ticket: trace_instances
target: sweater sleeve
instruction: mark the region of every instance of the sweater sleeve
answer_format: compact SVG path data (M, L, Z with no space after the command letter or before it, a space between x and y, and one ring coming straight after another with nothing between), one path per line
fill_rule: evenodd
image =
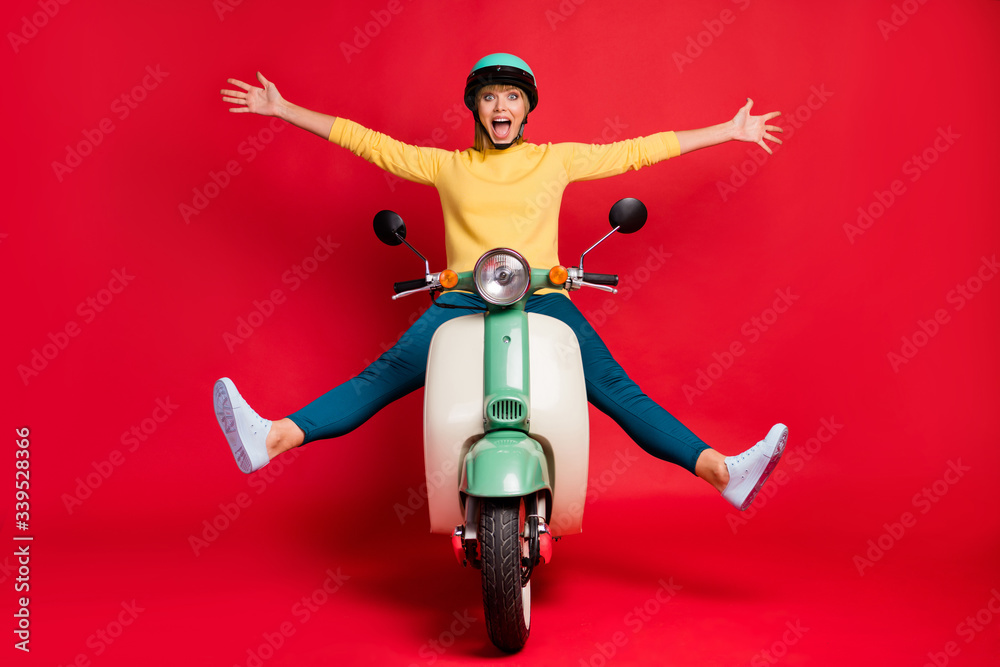
M356 155L401 178L423 184L434 185L442 163L452 153L442 149L410 145L394 139L386 135L366 128L352 121L338 117L333 124L329 137L330 141L352 152Z
M570 182L603 178L638 169L680 155L680 146L675 133L671 131L609 144L588 144L572 143L558 144L565 152L563 156Z

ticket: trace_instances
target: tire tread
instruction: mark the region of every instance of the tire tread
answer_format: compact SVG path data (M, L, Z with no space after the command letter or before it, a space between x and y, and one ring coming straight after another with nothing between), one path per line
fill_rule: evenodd
M480 536L482 552L482 581L484 608L487 631L492 642L499 648L507 652L516 652L522 649L527 640L530 629L525 622L521 590L521 556L519 515L520 499L507 499L488 500L483 503L480 525Z

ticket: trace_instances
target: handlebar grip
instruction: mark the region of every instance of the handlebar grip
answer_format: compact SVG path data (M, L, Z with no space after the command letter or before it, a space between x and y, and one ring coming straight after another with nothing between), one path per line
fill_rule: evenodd
M396 294L425 287L426 287L427 283L426 279L422 278L413 280L398 282L394 283L394 290Z
M610 274L590 273L584 272L582 276L582 281L599 285L605 285L614 287L618 285L619 279L618 275L614 274Z

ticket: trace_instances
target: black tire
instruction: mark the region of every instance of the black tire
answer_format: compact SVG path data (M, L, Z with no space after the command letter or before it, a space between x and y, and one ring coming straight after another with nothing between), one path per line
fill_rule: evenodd
M484 500L482 504L478 537L481 545L483 599L487 631L492 642L503 651L513 653L523 649L530 631L530 571L522 567L522 557L527 555L525 541L522 536L525 519L524 504L521 498Z

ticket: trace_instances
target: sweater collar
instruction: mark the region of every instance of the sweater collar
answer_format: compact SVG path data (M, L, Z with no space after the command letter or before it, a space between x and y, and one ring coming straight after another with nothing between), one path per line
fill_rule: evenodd
M522 151L527 146L527 142L520 138L519 137L516 144L504 149L499 149L492 147L487 147L481 152L483 157L496 155L497 156L508 154L513 154Z

